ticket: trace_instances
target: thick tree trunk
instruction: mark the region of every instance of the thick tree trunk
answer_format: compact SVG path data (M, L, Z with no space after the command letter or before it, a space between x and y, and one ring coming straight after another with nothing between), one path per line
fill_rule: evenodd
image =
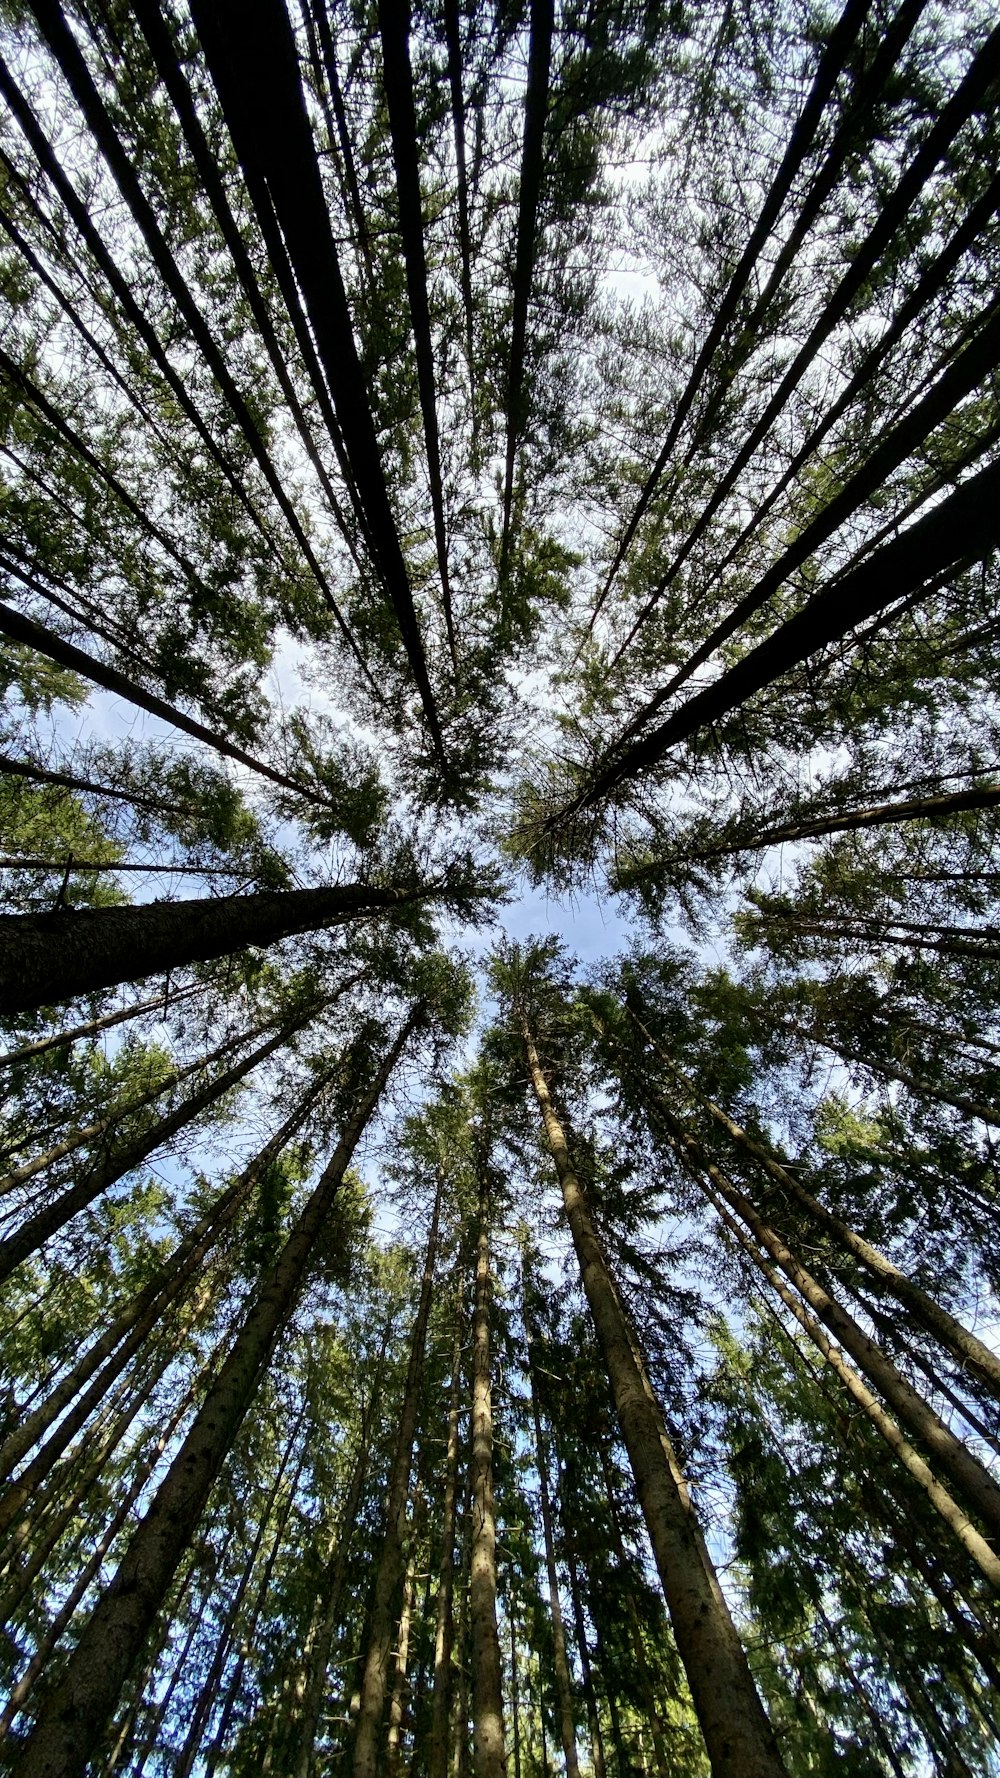
M107 1719L139 1653L251 1401L260 1376L298 1300L314 1250L355 1147L378 1102L409 1037L425 1011L419 1006L404 1026L369 1087L361 1095L332 1156L249 1313L188 1434L98 1608L84 1630L58 1684L50 1692L21 1758L20 1778L78 1778L99 1748Z
M681 1658L715 1778L785 1778L785 1770L693 1510L687 1486L665 1430L597 1236L583 1188L572 1166L566 1136L553 1108L550 1092L529 1027L522 1017L521 1029L529 1072L562 1191L564 1206L599 1344L606 1363L617 1412Z
M344 884L325 887L153 903L111 908L63 909L43 915L0 915L0 1014L31 1010L100 989L237 952L249 946L267 946L289 936L322 929L417 902L441 892L435 886L388 888L359 884Z
M1000 1360L984 1343L916 1284L889 1259L827 1209L801 1183L794 1173L777 1161L773 1154L732 1119L721 1107L699 1091L654 1038L632 1010L628 1009L638 1028L686 1089L732 1139L764 1167L768 1174L849 1251L911 1313L922 1328L939 1341L962 1365L966 1365L1000 1399Z
M393 1626L393 1609L403 1571L408 1488L423 1376L427 1328L433 1294L443 1179L439 1172L426 1251L420 1295L411 1338L410 1353L386 1503L386 1528L374 1582L368 1645L364 1667L352 1765L354 1778L376 1778L380 1764L382 1723L388 1679Z
M580 1778L572 1689L559 1589L548 1475L548 1456L539 1407L534 1357L536 1338L530 1304L533 1287L528 1271L526 1257L522 1250L522 1283L531 1403L535 1440L535 1465L539 1483L539 1502L542 1522L553 1641L553 1658L561 1737L567 1778Z
M462 1381L461 1344L464 1318L461 1292L456 1295L444 1495L442 1508L441 1553L436 1618L430 1739L427 1778L448 1778L448 1732L451 1710L451 1670L453 1635L454 1553Z
M473 1339L472 1448L470 1487L472 1522L469 1597L473 1724L474 1778L507 1778L503 1715L502 1680L496 1608L497 1578L492 1456L493 1430L490 1345L490 1202L488 1156L482 1150L479 1159L479 1222Z
M279 1049L315 1015L315 1007L284 1026L262 1046L212 1080L139 1137L86 1173L72 1186L29 1218L11 1235L0 1242L0 1281L8 1277L12 1271L80 1212L165 1145L207 1107L216 1102Z

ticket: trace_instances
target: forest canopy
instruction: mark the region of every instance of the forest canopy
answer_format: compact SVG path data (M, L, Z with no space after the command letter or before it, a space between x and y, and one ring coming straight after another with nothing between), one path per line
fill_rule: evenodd
M455 0L4 0L0 8L0 1087L0 1767L22 1778L550 1778L975 1778L1000 1771L1000 757L995 661L1000 633L1000 28L982 0L499 0L483 9Z

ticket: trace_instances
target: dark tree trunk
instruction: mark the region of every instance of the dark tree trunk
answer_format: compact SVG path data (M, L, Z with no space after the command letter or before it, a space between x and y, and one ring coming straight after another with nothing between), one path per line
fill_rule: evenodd
M66 909L43 915L0 915L0 1014L34 1009L116 984L135 981L238 951L248 946L266 946L292 935L317 930L419 901L437 892L431 888L381 888L357 883L327 887L108 908Z

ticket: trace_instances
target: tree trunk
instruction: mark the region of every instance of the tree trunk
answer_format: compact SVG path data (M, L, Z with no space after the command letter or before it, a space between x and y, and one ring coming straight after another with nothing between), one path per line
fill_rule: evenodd
M30 1060L53 1049L64 1047L148 1012L159 1010L164 1018L167 1010L204 991L202 983L195 983L172 994L167 991L72 1028L30 1042L16 1050L0 1055L0 1070Z
M605 1360L621 1428L683 1665L715 1778L785 1778L784 1767L693 1510L688 1489L664 1427L596 1233L584 1190L571 1164L566 1136L554 1111L548 1086L527 1022L521 1016L521 1029L529 1072L562 1191L563 1202L597 1336Z
M909 1443L861 1378L844 1360L840 1352L820 1325L783 1281L775 1266L771 1265L710 1186L705 1186L706 1195L724 1223L791 1312L899 1460L927 1495L932 1504L992 1585L1000 1589L1000 1559L960 1506L938 1480L928 1464Z
M0 1282L76 1215L161 1148L198 1115L241 1082L250 1072L288 1043L289 1038L315 1015L317 1008L313 1007L285 1026L252 1053L201 1088L149 1130L112 1155L29 1218L14 1233L0 1242Z
M249 1406L261 1374L298 1300L313 1251L361 1133L374 1112L409 1036L425 1013L419 1005L405 1024L370 1085L363 1091L329 1162L287 1240L269 1280L263 1285L223 1366L108 1589L84 1631L60 1679L47 1698L21 1760L21 1778L79 1778L100 1745L106 1721L138 1655Z
M987 1346L879 1251L822 1205L801 1183L794 1173L777 1161L770 1151L741 1128L725 1111L695 1088L629 1007L634 1023L681 1083L740 1147L760 1162L771 1177L799 1203L879 1280L913 1315L921 1327L942 1344L1000 1399L1000 1360Z
M750 1199L708 1158L698 1141L677 1122L651 1088L650 1092L675 1151L686 1161L693 1177L708 1196L707 1179L716 1188L709 1199L717 1209L723 1200L750 1231L758 1245L765 1250L912 1434L921 1440L969 1506L976 1512L996 1537L1000 1538L1000 1489L983 1466L939 1418L886 1355L802 1265L778 1233L759 1216ZM994 1581L1000 1581L1000 1559L989 1552L989 1572ZM985 1541L969 1528L977 1550ZM990 1546L981 1549L984 1558Z
M343 885L107 908L65 909L40 915L0 915L0 1014L33 1009L94 991L233 953L250 946L266 946L292 935L319 930L427 899L441 892L437 886L386 888L361 884Z
M385 1769L387 1778L399 1778L401 1757L401 1738L405 1708L410 1639L415 1593L416 1559L416 1525L414 1525L414 1536L407 1565L399 1624L397 1648L390 1701Z
M451 1699L451 1668L453 1637L454 1551L462 1381L461 1344L464 1319L461 1290L455 1300L451 1390L449 1410L444 1497L442 1506L441 1555L436 1617L430 1744L427 1778L448 1778L448 1733Z
M469 1601L472 1683L474 1778L506 1778L501 1666L496 1611L497 1578L492 1466L493 1430L490 1354L490 1202L488 1157L482 1140L479 1158L479 1225L473 1341L472 1450L470 1486L472 1525Z
M526 1250L522 1248L522 1286L532 1415L535 1439L535 1465L539 1483L539 1500L543 1531L553 1642L554 1668L566 1778L580 1778L571 1680L559 1590L548 1476L548 1457L539 1407L534 1359L536 1336L530 1304L533 1286L528 1270Z
M295 1778L311 1778L315 1759L315 1746L326 1683L334 1630L338 1620L351 1551L351 1541L359 1514L371 1456L371 1415L381 1403L381 1389L392 1318L387 1323L369 1401L362 1413L358 1447L344 1504L335 1547L327 1569L326 1586L322 1599L323 1617L310 1660L310 1671L303 1706L303 1724Z
M422 1386L427 1328L433 1293L443 1176L439 1171L417 1312L412 1333L407 1373L387 1496L385 1534L375 1576L370 1622L352 1764L354 1778L376 1778L381 1761L381 1736L393 1626L393 1608L402 1575L408 1488L417 1418Z
M231 1224L264 1168L280 1153L307 1115L326 1081L321 1076L277 1132L193 1228L144 1287L67 1372L39 1408L24 1418L0 1448L0 1480L6 1479L108 1357L114 1354L113 1361L101 1375L98 1384L62 1423L46 1465L18 1479L17 1491L33 1488L142 1343L163 1312L194 1275L207 1254ZM5 1497L0 1503L0 1530L9 1520Z

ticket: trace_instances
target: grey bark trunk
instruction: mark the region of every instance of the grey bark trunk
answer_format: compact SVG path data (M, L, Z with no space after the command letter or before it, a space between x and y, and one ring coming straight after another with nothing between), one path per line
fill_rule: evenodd
M469 1601L472 1682L474 1778L506 1778L501 1669L496 1609L497 1579L492 1467L493 1427L490 1352L490 1328L489 1185L487 1156L480 1155L479 1235L477 1261L473 1351L472 1450L470 1487L472 1524Z
M22 1755L20 1778L79 1778L100 1746L105 1724L136 1660L251 1401L261 1373L299 1297L310 1260L359 1137L374 1111L408 1038L424 1013L417 1007L393 1045L371 1084L361 1095L330 1160L259 1295L105 1595L84 1630L58 1684L50 1692Z
M550 1092L529 1027L522 1017L521 1028L528 1067L563 1196L563 1201L595 1329L608 1371L617 1412L681 1658L715 1778L786 1778L785 1770L693 1510L689 1492L639 1360L634 1338L610 1275L582 1186L572 1166L566 1136L553 1108Z
M442 1187L439 1173L426 1252L418 1309L413 1328L407 1374L387 1497L385 1534L376 1574L352 1765L354 1778L376 1778L380 1759L382 1722L388 1680L393 1624L393 1606L402 1576L408 1487L423 1374L427 1327L432 1302Z
M428 1778L448 1778L448 1734L451 1700L451 1672L453 1637L454 1551L462 1380L461 1343L463 1323L461 1294L456 1297L452 1358L452 1370L441 1537L442 1541L436 1616L433 1683Z

